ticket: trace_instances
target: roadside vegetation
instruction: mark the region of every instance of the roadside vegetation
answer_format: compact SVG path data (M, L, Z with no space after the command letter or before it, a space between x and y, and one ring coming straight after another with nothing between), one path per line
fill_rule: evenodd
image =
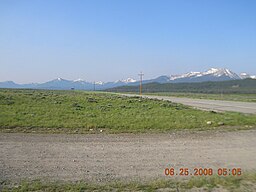
M77 91L60 91L38 90L4 89L0 89L0 132L25 132L48 133L94 133L98 132L111 133L128 133L151 132L163 132L172 130L195 129L207 130L222 126L238 126L241 128L255 128L256 123L256 119L255 115L245 115L237 113L220 113L198 110L179 104L173 103L169 101L164 101L145 99L138 97L131 98L115 94Z
M141 183L137 182L126 183L120 182L100 184L96 184L83 182L72 183L64 182L53 182L31 181L24 181L18 184L13 184L6 182L2 182L3 187L1 191L6 192L10 191L15 192L40 191L50 192L73 191L75 192L90 191L98 192L103 191L155 191L171 191L175 192L196 191L228 191L232 192L251 191L256 191L256 173L247 173L242 176L230 176L222 177L218 176L198 177L193 177L189 179L185 179L181 180L175 179L155 180L155 181Z

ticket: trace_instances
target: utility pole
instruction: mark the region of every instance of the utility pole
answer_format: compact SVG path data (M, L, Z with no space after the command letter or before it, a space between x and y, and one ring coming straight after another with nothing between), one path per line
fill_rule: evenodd
M140 74L138 74L140 77L140 95L142 95L142 80L144 75L141 71Z

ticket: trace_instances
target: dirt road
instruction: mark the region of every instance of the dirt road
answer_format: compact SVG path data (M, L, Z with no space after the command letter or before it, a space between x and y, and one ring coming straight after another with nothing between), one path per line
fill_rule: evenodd
M191 171L196 167L213 168L215 172L219 168L235 168L239 167L243 171L256 169L256 130L247 130L249 131L225 132L172 133L166 134L141 134L135 135L131 134L115 135L95 134L97 135L66 135L58 134L54 135L46 134L0 134L0 180L8 180L17 181L21 179L35 179L58 180L71 181L82 180L96 182L103 182L121 180L143 180L164 177L164 168L173 166L176 170L182 167L188 167Z

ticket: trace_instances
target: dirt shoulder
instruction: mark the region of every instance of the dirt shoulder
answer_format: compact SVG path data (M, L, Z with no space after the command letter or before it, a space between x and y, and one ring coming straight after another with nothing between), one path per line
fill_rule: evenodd
M18 181L22 179L37 179L71 181L75 181L82 180L92 182L98 182L144 180L148 180L156 178L165 178L163 170L167 167L173 167L177 169L184 167L189 168L192 172L195 167L211 168L216 172L218 168L226 168L230 169L239 167L244 171L256 171L256 130L245 130L247 131L227 132L212 132L208 131L192 133L181 133L183 132L164 134L119 134L115 135L101 134L89 135L37 134L0 133L0 179L5 180Z

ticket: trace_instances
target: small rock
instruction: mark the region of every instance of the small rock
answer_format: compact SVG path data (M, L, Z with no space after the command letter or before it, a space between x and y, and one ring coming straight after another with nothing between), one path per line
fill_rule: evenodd
M211 125L213 123L211 121L207 121L207 125Z
M103 131L101 128L100 132L102 133Z
M93 129L89 129L89 131L93 131Z
M76 162L75 158L73 161L74 162Z
M218 122L218 125L224 125L224 122Z

